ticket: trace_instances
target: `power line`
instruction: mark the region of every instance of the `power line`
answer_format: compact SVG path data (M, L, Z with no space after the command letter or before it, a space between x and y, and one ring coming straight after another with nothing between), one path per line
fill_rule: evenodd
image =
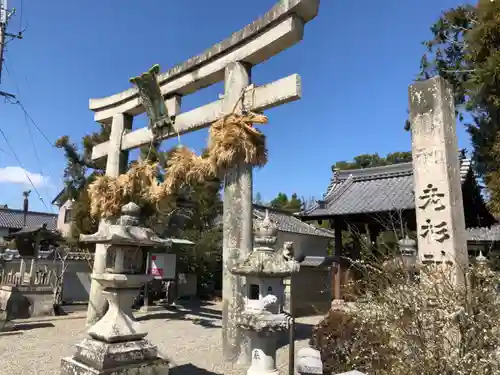
M34 139L31 129L31 127L27 119L26 114L25 117L25 123L28 130L28 131L35 156L37 160L40 172L41 175L43 179L45 179L45 175L43 170L41 161L39 157ZM46 186L44 184L44 188L46 196L49 196L49 194ZM54 212L54 210L52 206L51 207L51 211Z
M48 138L37 124L29 114L23 104L18 99L17 102L16 102L22 110L27 118L28 118L38 131L51 147L55 147L54 145Z
M8 146L12 154L22 169L26 177L32 186L45 208L49 211L49 209L43 198L31 179L29 175L24 167L22 163L8 139L2 128L0 126L0 133L4 139Z
M6 60L4 66L6 71L9 76L11 76L14 82L18 96L15 100L16 101L8 101L12 104L17 104L21 109L24 113L25 117L27 117L34 126L51 147L54 147L54 145L48 138L44 133L42 130L30 115L18 97L21 96L19 86L16 81L15 78L8 68Z
M43 179L45 178L45 174L43 170L42 164L40 159L38 153L34 139L28 119L32 122L42 135L49 143L52 146L50 142L28 113L20 101L19 98L21 95L20 89L13 75L9 70L6 61L4 61L5 65L4 65L7 73L12 79L15 85L18 96L15 101L7 100L12 104L18 104L24 112L24 119L30 138L34 153L38 163L40 173ZM47 197L51 197L45 185L44 191ZM51 211L54 212L52 205L51 207Z

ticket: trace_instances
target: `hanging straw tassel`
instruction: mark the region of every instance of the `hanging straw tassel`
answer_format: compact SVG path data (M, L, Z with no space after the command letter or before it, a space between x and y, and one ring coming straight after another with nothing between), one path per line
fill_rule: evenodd
M253 123L262 124L268 123L268 118L260 114L251 113L239 115L233 113L222 118L217 121L210 127L209 134L209 159L218 172L231 168L241 163L246 163L256 167L263 167L267 162L267 151L265 143L265 135L252 126Z

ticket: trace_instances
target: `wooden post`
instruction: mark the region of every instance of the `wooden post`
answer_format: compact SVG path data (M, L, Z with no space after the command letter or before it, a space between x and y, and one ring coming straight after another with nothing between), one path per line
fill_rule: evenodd
M132 128L132 117L124 114L118 114L113 117L109 145L109 149L106 166L106 175L112 177L117 177L126 170L128 156L128 152L121 151L122 136L125 131ZM92 279L89 297L89 303L87 313L87 325L94 325L104 314L107 307L107 302L102 293L103 289L99 283ZM97 244L95 249L93 270L93 274L97 274L104 273L106 264L106 258L108 245L101 244ZM98 226L107 225L103 220Z
M342 300L341 291L341 277L342 272L341 267L340 260L342 253L342 227L340 218L336 218L334 221L335 246L336 269L334 279L334 289L333 287L334 295L334 300Z
M24 281L24 279L26 271L26 263L24 259L25 258L21 258L20 268L19 272L21 283L20 281L21 285Z
M235 262L246 258L253 248L252 217L252 166L241 164L226 172L224 178L223 245L223 300L222 323L223 356L225 361L232 362L237 361L242 364L249 364L251 359L250 346L242 336L242 332L236 324L236 318L241 312L244 307L243 291L244 283L244 278L232 274L229 270ZM230 63L225 70L225 90L223 104L223 113L230 114L235 107L237 112L241 112L242 106L243 92L250 83L250 71L243 63Z
M41 234L37 232L35 239L34 251L34 255L31 261L30 269L30 273L29 284L33 285L36 281L35 276L36 278L37 264L37 258L40 250Z
M141 310L145 312L149 312L149 291L148 293L150 281L144 285L144 302ZM144 252L146 253L145 269L145 274L148 275L150 274L150 264L152 253L148 250Z
M290 302L289 300L290 318L291 316L289 331L289 359L288 370L289 368L288 375L295 375L295 322L294 307L292 295L293 285L293 272L290 276Z

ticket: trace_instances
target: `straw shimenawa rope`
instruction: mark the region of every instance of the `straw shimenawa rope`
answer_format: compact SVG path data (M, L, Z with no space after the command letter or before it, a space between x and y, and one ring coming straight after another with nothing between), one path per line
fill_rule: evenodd
M95 181L89 185L88 191L90 200L91 214L94 217L108 218L113 217L120 213L121 208L126 201L141 201L147 203L154 203L154 198L152 195L151 187L155 186L158 176L156 163L139 162L133 164L127 173L121 175L117 178L112 178L108 176L103 176L97 177Z
M181 187L201 182L221 174L226 170L242 163L246 163L256 167L263 167L267 162L267 152L264 134L254 128L252 124L265 124L269 121L265 115L251 113L239 115L234 113L223 117L212 124L209 134L208 157L197 156L193 151L183 146L179 146L172 153L167 163L164 181L159 184L158 164L147 160L136 163L124 174L115 179L108 176L100 176L89 186L88 191L91 204L91 213L93 217L107 218L116 217L120 212L121 206L129 201L139 201L155 205L159 208L179 191Z

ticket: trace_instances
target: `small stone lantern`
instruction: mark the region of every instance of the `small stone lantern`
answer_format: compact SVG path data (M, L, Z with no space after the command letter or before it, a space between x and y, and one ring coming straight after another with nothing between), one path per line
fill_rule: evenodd
M252 361L247 375L277 374L276 361L277 340L281 333L288 330L290 326L291 317L283 311L285 293L284 278L290 277L292 273L299 271L299 264L293 258L293 249L291 241L284 244L284 248L276 251L272 247L277 242L277 230L272 224L266 210L266 216L255 231L254 243L257 245L247 259L233 267L230 271L235 275L246 276L245 307L235 323L249 334L252 350Z
M76 354L71 358L63 358L61 364L61 375L88 374L147 374L164 375L168 374L168 362L157 355L157 347L145 340L147 333L139 322L134 319L131 311L132 299L137 294L140 287L150 281L152 276L134 272L127 262L130 256L154 247L171 245L171 241L159 238L151 229L139 226L140 207L133 203L129 203L122 208L121 216L117 224L101 226L96 234L88 235L81 235L80 240L85 243L104 244L109 245L107 261L105 272L101 274L93 274L92 278L102 285L109 304L108 310L102 319L89 329L88 333L89 337L76 346Z
M404 269L409 272L410 275L413 275L417 271L416 267L417 259L417 243L415 240L411 239L406 235L405 238L398 241L398 245L401 255Z

